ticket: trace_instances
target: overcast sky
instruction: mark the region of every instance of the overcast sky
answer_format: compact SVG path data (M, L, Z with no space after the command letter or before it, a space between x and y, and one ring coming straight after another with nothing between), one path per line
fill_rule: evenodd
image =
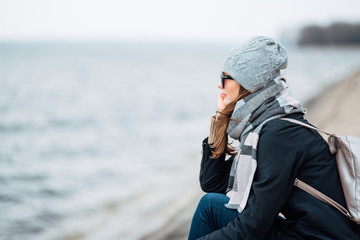
M266 35L272 37L276 37L286 30L294 30L303 25L311 23L325 25L335 21L360 22L360 0L343 0L339 1L323 0L203 0L0 0L0 40L137 40L216 41L223 41L227 39L242 39L254 35Z

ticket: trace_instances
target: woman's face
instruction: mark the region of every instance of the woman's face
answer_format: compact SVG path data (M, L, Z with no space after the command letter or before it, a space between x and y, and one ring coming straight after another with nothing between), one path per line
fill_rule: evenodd
M225 106L226 105L233 101L238 97L240 89L240 85L234 80L230 79L224 79L224 87L223 89L222 84L223 83L219 82L218 87L219 88L222 90L221 95L224 101ZM224 75L229 75L225 72L223 72Z

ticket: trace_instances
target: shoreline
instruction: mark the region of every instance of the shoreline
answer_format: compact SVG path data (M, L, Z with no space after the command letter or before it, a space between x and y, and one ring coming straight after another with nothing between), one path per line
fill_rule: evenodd
M360 69L358 71L346 77L342 80L327 88L322 91L315 97L306 102L303 106L309 110L305 116L305 117L310 123L326 131L340 135L351 135L360 136L360 125L357 123L360 116ZM204 194L199 187L199 191L193 194L193 198L188 201L179 212L179 214L175 215L170 221L161 228L139 239L140 240L186 240L188 235L192 216L194 212L200 197Z
M308 108L308 112L305 116L312 124L324 130L341 135L355 135L360 136L360 126L358 123L358 118L360 115L360 70L356 72L344 78L344 79L325 89L317 96L307 102L304 108Z

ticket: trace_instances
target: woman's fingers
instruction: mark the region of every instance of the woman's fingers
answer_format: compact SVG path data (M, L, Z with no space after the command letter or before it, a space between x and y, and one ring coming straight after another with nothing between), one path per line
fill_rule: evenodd
M224 103L224 99L225 95L224 93L220 93L218 96L217 109L217 110L221 112L225 107L227 105Z

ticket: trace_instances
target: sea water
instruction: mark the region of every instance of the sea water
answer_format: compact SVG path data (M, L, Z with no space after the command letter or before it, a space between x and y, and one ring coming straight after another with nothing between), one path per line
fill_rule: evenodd
M162 226L199 192L198 175L201 152L201 143L208 133L210 116L215 113L220 70L227 52L233 45L227 44L93 43L0 43L0 239L54 240L67 239L98 239L107 240L124 239L129 240L136 239ZM358 70L360 66L360 48L290 48L288 69L283 73L294 94L305 102L325 88Z

